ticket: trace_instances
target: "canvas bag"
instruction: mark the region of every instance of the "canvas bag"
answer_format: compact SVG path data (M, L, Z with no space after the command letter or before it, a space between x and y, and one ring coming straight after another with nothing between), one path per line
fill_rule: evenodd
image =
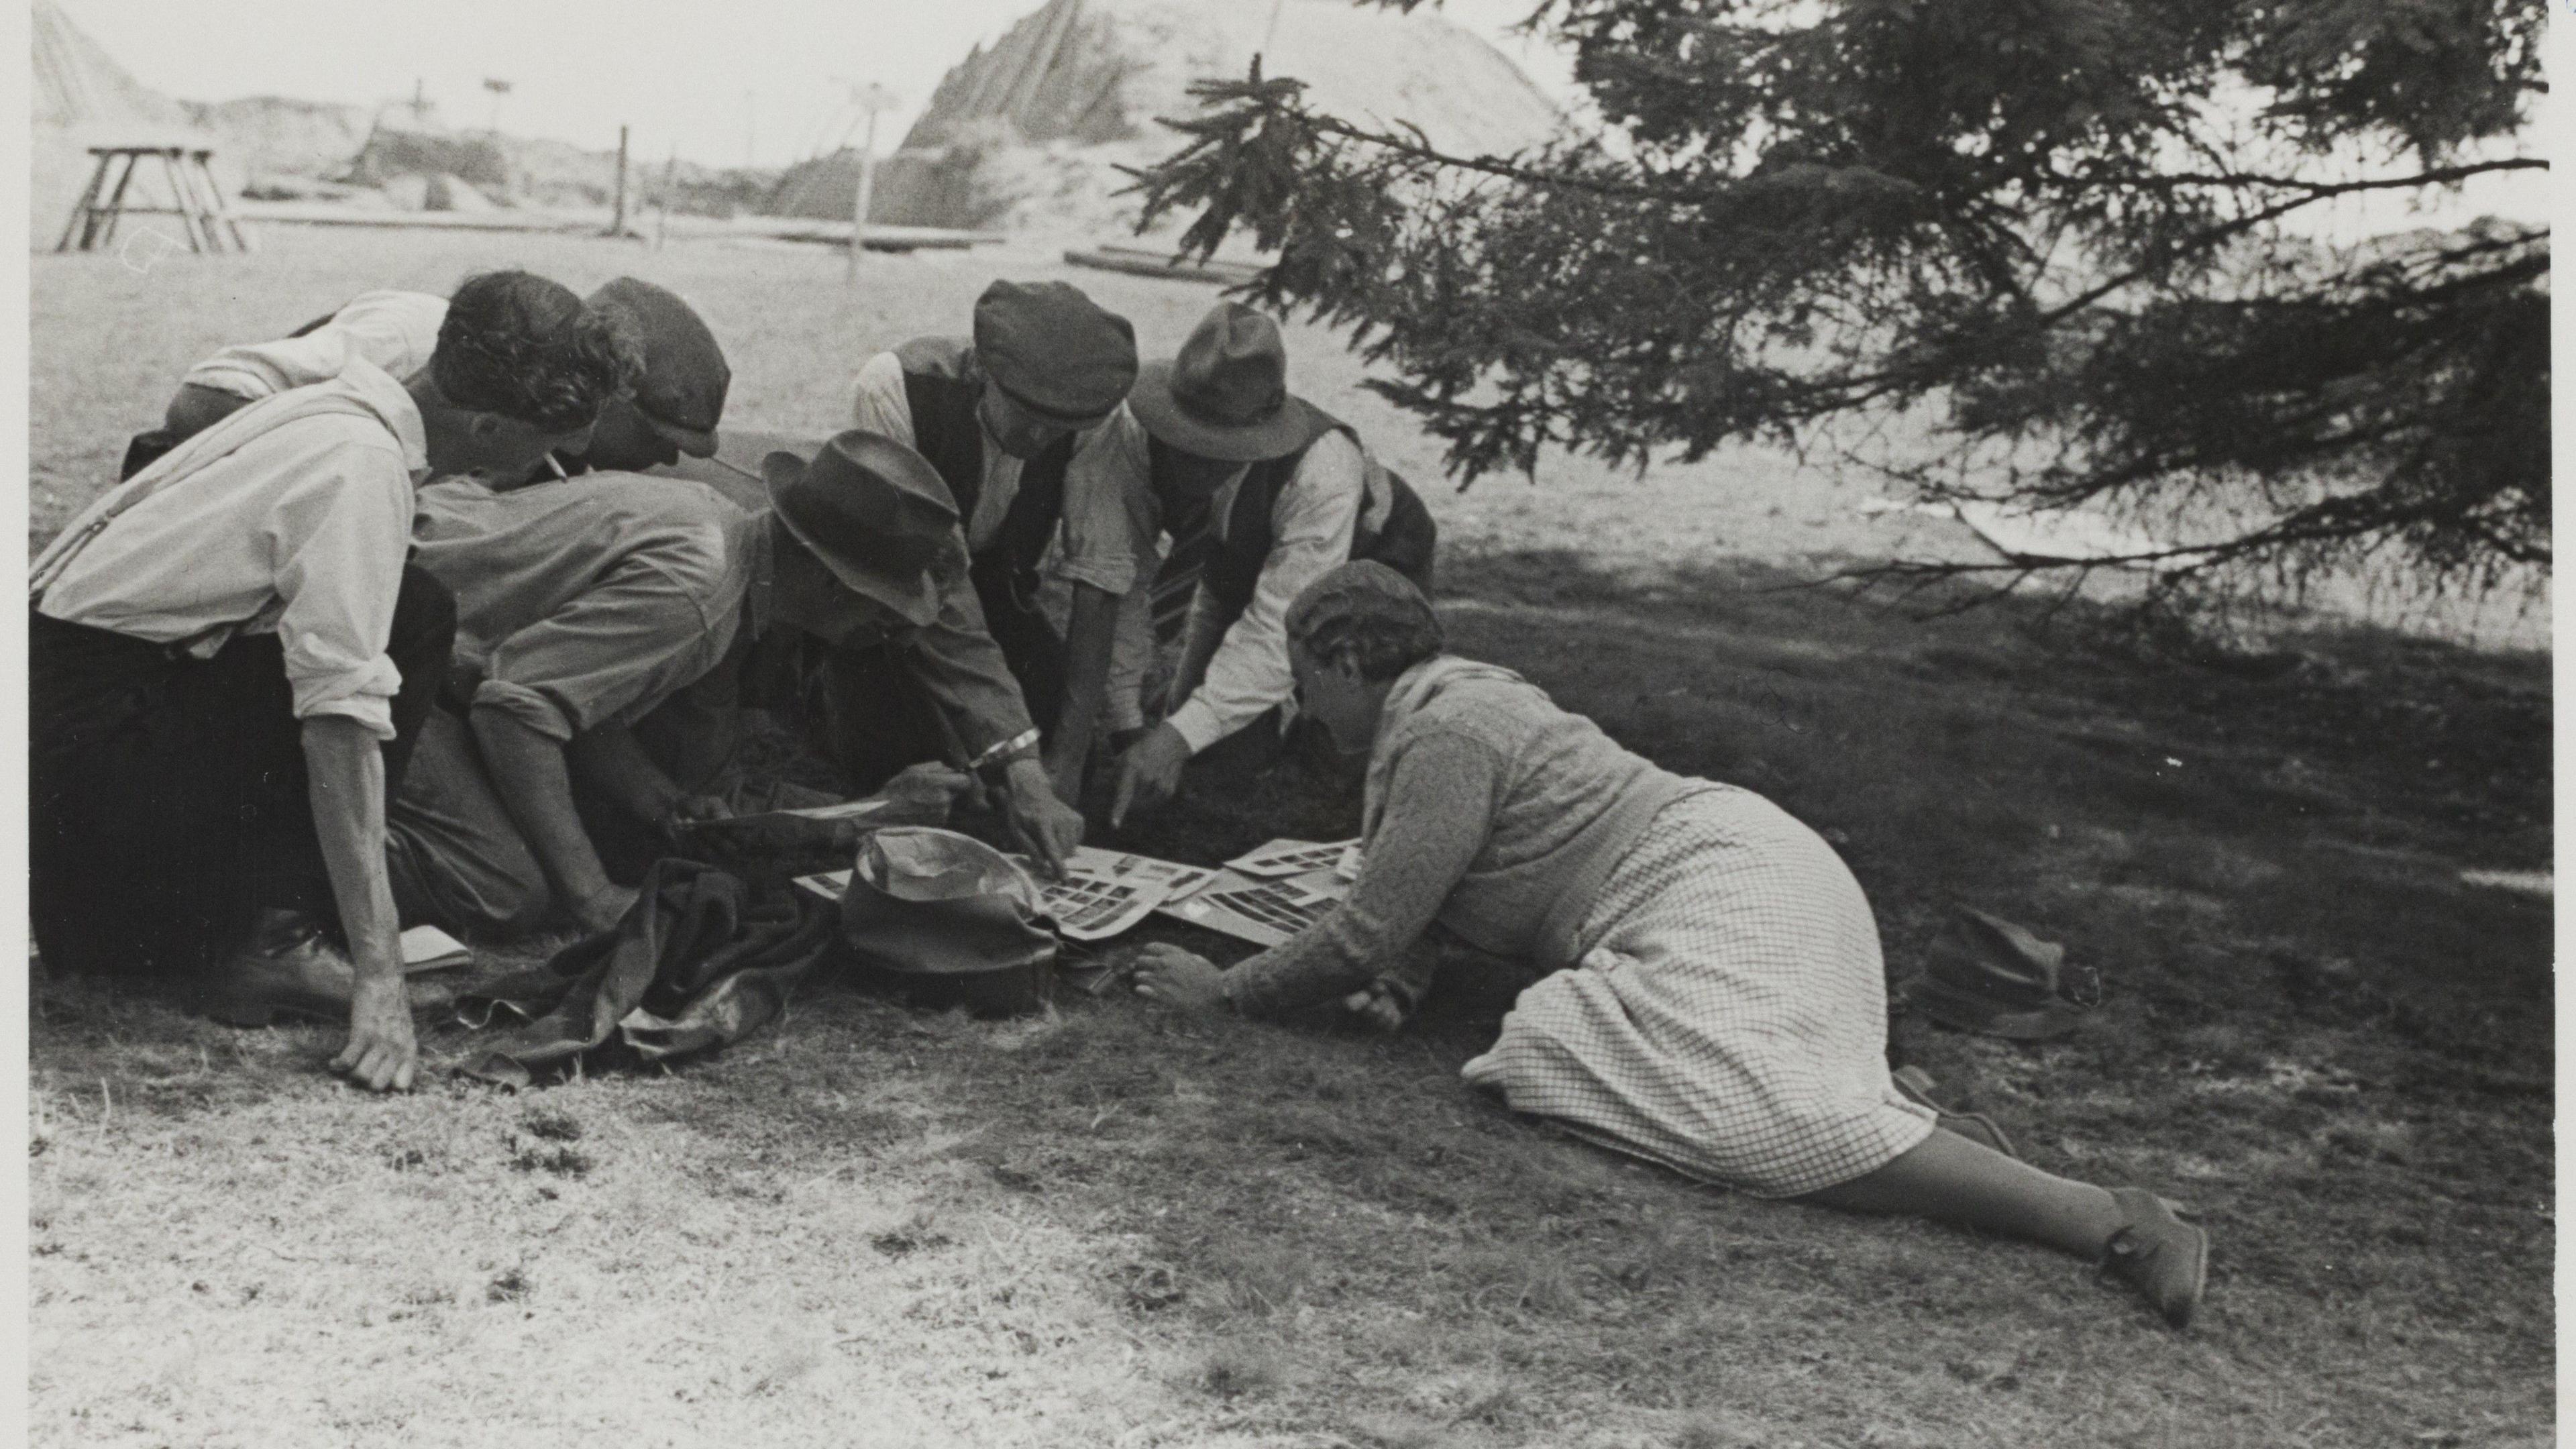
M1056 939L1040 922L1044 910L1040 890L1026 869L983 841L949 830L924 826L895 826L873 831L861 844L841 904L841 934L863 975L914 1004L936 1007L963 1006L980 1015L1004 1015L1039 1009L1052 995Z

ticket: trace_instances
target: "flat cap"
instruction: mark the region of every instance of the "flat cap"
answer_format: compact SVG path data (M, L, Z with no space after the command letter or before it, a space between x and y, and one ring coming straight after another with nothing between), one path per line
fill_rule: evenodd
M1126 396L1139 370L1133 330L1128 320L1099 307L1080 290L1063 282L1018 283L1002 280L989 285L974 307L973 340L984 375L1030 411L1058 422L1085 423L1107 416Z
M623 314L641 347L643 367L632 400L649 425L689 455L711 457L717 448L716 430L729 388L730 370L719 345L702 319L680 297L661 287L633 278L620 278L603 285L586 300L591 308Z

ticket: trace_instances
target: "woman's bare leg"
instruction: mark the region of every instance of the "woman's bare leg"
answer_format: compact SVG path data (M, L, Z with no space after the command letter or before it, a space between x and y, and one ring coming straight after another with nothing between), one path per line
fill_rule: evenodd
M2111 1193L2104 1188L2056 1176L1938 1128L1923 1142L1868 1174L1804 1196L1801 1200L1852 1211L1916 1216L2043 1244L2081 1257L2098 1258L2125 1220Z

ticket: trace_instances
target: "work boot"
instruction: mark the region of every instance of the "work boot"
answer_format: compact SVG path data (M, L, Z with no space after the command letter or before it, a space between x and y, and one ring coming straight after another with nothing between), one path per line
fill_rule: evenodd
M2163 1199L2140 1188L2122 1188L2111 1191L2124 1220L2106 1245L2103 1267L2136 1287L2174 1329L2186 1329L2205 1290L2209 1244L2206 1232L2179 1219Z
M206 1014L213 1020L240 1027L268 1026L282 1016L345 1023L350 1013L354 988L354 967L329 941L321 923L308 913L286 909L262 908L250 939L223 963L206 998ZM427 985L409 988L410 1001L415 1012L436 1005L449 994L442 988Z

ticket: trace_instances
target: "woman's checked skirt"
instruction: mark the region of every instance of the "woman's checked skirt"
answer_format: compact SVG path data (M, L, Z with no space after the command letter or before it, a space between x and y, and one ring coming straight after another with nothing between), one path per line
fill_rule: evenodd
M1718 784L1665 807L1606 881L1587 919L1583 939L1596 942L1577 967L1550 975L1520 995L1493 1047L1461 1069L1468 1083L1500 1090L1513 1110L1551 1118L1584 1137L1762 1197L1800 1196L1868 1173L1923 1141L1936 1117L1894 1090L1884 1058L1888 1009L1875 919L1857 882L1828 844L1778 807L1752 792Z

